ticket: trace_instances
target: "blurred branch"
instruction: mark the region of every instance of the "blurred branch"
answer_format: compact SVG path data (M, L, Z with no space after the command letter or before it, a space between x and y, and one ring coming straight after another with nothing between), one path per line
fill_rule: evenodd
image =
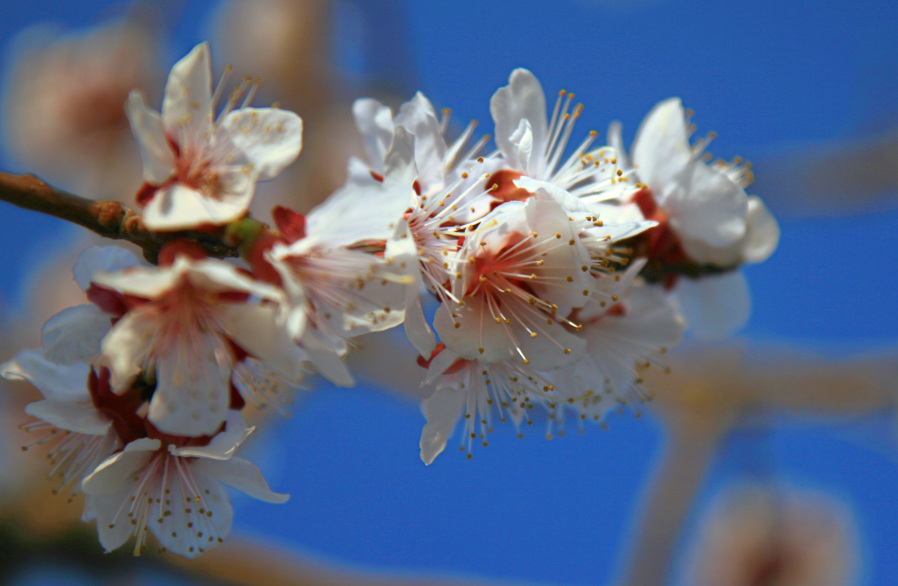
M147 229L138 214L128 207L116 201L97 201L78 196L53 187L33 174L16 175L0 171L0 199L21 208L39 212L77 224L105 238L128 241L140 247L146 259L154 263L162 245L175 238L188 238L201 245L209 256L220 258L239 256L237 249L225 245L213 234L195 231L155 232Z
M685 348L670 355L671 373L649 369L643 373L647 386L654 394L653 410L661 417L669 434L669 443L656 470L655 476L642 498L641 511L635 527L622 583L631 586L656 586L667 583L682 526L690 511L717 446L736 428L750 424L758 416L777 412L797 416L811 416L835 421L861 417L894 408L896 396L895 380L898 369L894 351L885 351L877 355L834 361L784 348L768 348L758 351L731 344Z

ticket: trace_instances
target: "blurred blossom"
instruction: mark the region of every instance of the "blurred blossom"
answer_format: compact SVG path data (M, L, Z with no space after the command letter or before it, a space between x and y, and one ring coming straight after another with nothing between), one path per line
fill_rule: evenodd
M130 199L140 183L140 158L124 112L124 104L130 90L161 87L155 61L157 50L151 31L132 21L124 21L56 39L45 26L29 29L20 34L6 83L4 109L6 147L25 168L64 188L97 198Z
M693 552L693 562L686 583L701 586L842 586L853 582L857 565L857 547L856 530L852 516L844 504L826 494L802 491L786 491L755 486L739 488L721 496L708 513Z
M331 34L330 3L325 0L255 0L251 2L232 0L224 3L215 22L216 45L221 47L223 57L240 73L252 72L261 77L266 95L273 96L287 108L317 111L328 103L327 87L331 74L328 45Z

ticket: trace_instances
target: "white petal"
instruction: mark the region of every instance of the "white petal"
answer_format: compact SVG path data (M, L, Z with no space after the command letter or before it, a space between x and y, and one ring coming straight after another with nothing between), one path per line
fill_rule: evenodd
M166 550L190 559L197 557L206 550L215 546L230 533L233 519L233 510L226 492L216 480L204 474L199 464L208 460L183 460L168 455L168 473L172 478L168 479L165 485L170 492L167 499L171 504L167 507L156 504L151 507L147 526ZM177 478L179 466L191 480L191 489L185 492L185 481Z
M227 460L209 460L205 459L194 461L193 470L198 474L202 474L228 485L241 491L252 497L265 502L281 504L290 499L288 494L273 493L256 466L247 460L238 457L234 457Z
M220 173L221 184L227 186L227 193L221 193L215 198L208 197L201 192L180 183L175 183L169 186L159 189L143 210L142 215L146 227L152 230L161 230L168 231L189 229L205 224L222 225L237 219L244 215L248 208L254 191L254 177L239 169L235 169Z
M748 219L747 232L742 243L742 260L747 263L758 263L764 261L774 252L778 245L780 236L780 229L776 220L766 207L761 199L756 196L749 196L748 201Z
M301 348L308 354L309 359L314 366L317 372L335 384L342 387L351 387L355 385L355 381L339 352L332 343L320 339L317 333L311 328L306 328L304 336L300 341Z
M179 448L169 444L169 451L173 456L204 458L218 460L230 459L239 447L255 429L255 427L246 427L240 412L235 410L230 410L225 420L225 429L214 436L208 444L200 446L187 446Z
M436 390L432 396L422 402L422 410L427 421L422 431L420 442L420 457L428 466L445 449L447 441L451 436L455 426L461 414L465 399L465 392L458 389L444 387Z
M515 69L510 76L509 85L499 89L491 99L490 109L495 125L495 142L512 167L524 170L517 159L517 150L511 139L523 119L527 120L531 127L533 148L538 160L546 145L548 130L547 126L545 97L541 86L535 76L527 69Z
M352 108L357 126L364 140L365 146L372 168L379 173L383 170L383 162L392 142L394 126L390 109L376 100L369 98L365 98L354 101Z
M534 140L532 128L530 122L526 119L522 119L513 134L509 137L510 147L513 151L513 155L508 159L517 161L517 168L530 172L532 172L531 163L534 152ZM536 157L539 158L539 152Z
M294 382L300 382L303 374L301 366L303 354L290 338L286 330L277 323L278 308L272 305L250 305L244 304L221 304L216 309L216 316L225 333L239 346L252 356L259 359L267 367L276 371Z
M230 141L241 152L257 173L260 181L270 180L277 176L281 170L293 162L302 150L303 123L300 117L293 112L271 108L242 108L229 113L222 121L219 127L228 132Z
M146 107L142 93L132 89L125 106L125 110L131 126L132 131L139 145L143 166L143 178L145 182L158 186L166 182L175 170L175 158L171 148L166 138L162 120L158 113Z
M132 475L148 462L153 455L161 446L161 442L155 439L143 438L130 442L122 451L111 456L105 460L89 475L82 481L82 488L85 493L97 496L110 495L120 491L130 484ZM98 515L102 508L98 502Z
M680 235L687 252L691 257L700 262L711 262L703 258L694 256L689 246L689 241L698 241L712 247L720 248L737 245L745 234L748 208L748 198L743 189L724 174L701 163L696 163L689 166L684 172L675 188L667 193L662 206L670 217L671 226Z
M632 147L632 161L642 182L648 185L657 195L668 185L674 181L676 177L689 164L692 155L689 143L689 131L685 117L685 113L679 98L670 98L656 105L643 121L638 131Z
M675 292L688 326L699 338L716 339L730 336L743 327L750 314L750 296L746 280L740 271L734 271L718 276L711 276L696 280L682 278L678 281Z
M429 357L434 349L436 343L435 336L424 315L421 299L422 287L418 261L416 255L416 245L408 229L408 222L401 219L392 238L387 241L384 258L394 266L406 266L411 282L405 287L405 314L404 329L409 340L421 356Z
M49 318L42 328L41 337L45 357L52 362L62 365L68 365L91 362L100 352L102 340L112 327L111 316L103 312L93 305L88 304L68 308Z
M410 101L402 105L395 119L395 124L405 126L414 136L415 163L418 169L418 179L424 192L428 191L427 186L442 184L443 178L443 161L447 147L441 129L439 121L432 105L422 93L418 92Z
M553 183L536 179L525 175L517 179L513 182L516 187L527 190L536 196L543 199L550 199L568 211L572 212L577 211L585 211L589 209L580 199L561 187Z
M93 275L99 272L111 273L123 270L130 267L142 264L131 252L115 246L94 246L87 249L80 254L73 268L74 278L76 282L83 291L87 291L93 279Z
M389 186L394 185L401 188L412 185L418 176L418 172L415 159L416 145L416 137L404 127L398 126L394 129L393 140L384 162L384 183Z
M76 364L68 366L61 366L47 360L40 351L22 351L11 360L0 365L0 375L9 380L26 380L35 386L45 398L62 401L85 401L91 399L87 390L87 379L89 372L89 367L85 364Z
M204 333L199 335L179 337L178 341L156 350L156 376L157 386L149 407L148 418L160 431L174 435L193 436L212 435L218 431L227 414L230 398L231 358L221 339L216 334Z
M275 301L281 301L284 293L277 287L255 280L238 270L237 266L224 261L215 259L197 260L180 257L175 265L177 269L183 265L184 276L197 288L208 291L227 292L242 292L250 294L259 299Z
M93 281L99 285L110 288L122 293L148 299L154 299L159 297L181 283L186 266L184 262L179 258L173 266L161 268L147 265L121 271L109 273L98 272L93 274Z
M88 435L105 435L111 424L110 420L103 416L91 405L83 405L69 401L65 402L61 401L44 400L28 404L25 408L26 413L47 422L60 429Z
M141 365L150 349L155 332L158 324L158 320L141 312L131 311L119 320L103 340L102 347L102 354L99 359L99 364L110 369L110 383L113 390L117 392L126 388L141 371Z
M166 83L162 108L162 119L166 134L171 135L176 139L181 149L181 156L189 157L196 154L211 128L214 115L211 102L212 92L212 79L210 51L207 43L201 43L173 66Z

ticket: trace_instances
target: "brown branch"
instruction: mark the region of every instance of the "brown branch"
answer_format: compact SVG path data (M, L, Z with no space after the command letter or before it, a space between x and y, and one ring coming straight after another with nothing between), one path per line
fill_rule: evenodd
M140 247L146 259L155 263L160 250L165 243L176 238L187 238L201 245L209 256L218 258L235 257L239 254L236 248L224 244L219 236L204 232L192 231L158 232L148 230L139 215L127 206L115 201L96 201L65 192L48 184L33 174L15 175L0 171L0 199L24 209L32 210L59 218L82 226L105 238L128 241Z

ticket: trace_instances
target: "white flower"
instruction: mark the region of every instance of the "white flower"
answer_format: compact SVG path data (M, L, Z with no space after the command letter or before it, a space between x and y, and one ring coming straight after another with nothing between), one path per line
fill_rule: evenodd
M206 224L221 225L239 218L247 212L257 181L272 179L298 156L302 145L302 120L294 113L272 108L246 108L253 96L256 85L246 82L235 90L217 119L215 113L224 78L213 95L211 63L208 45L203 42L172 67L166 86L161 115L147 108L141 93L132 91L125 107L134 133L140 145L144 166L144 186L138 194L138 203L144 206L143 218L148 228L156 230L181 230ZM240 99L248 92L239 109Z
M283 293L276 288L253 280L223 261L203 258L195 260L181 253L177 245L168 245L175 251L173 263L166 267L136 267L113 273L96 273L92 278L94 283L118 294L129 303L128 309L103 339L99 364L110 369L113 390L120 394L127 393L138 378L155 386L149 406L148 419L163 432L183 436L203 436L217 432L230 405L232 375L236 366L248 356L256 359L274 376L297 382L301 379L301 352L289 339L276 320Z
M778 486L757 486L747 485L731 489L718 496L702 522L697 541L693 544L687 571L682 582L701 586L781 584L792 586L839 586L856 583L859 558L858 533L855 520L846 504L827 494Z
M89 380L87 364L60 365L47 360L41 351L25 351L0 366L0 376L10 380L27 380L40 391L45 399L26 405L25 412L38 420L23 426L26 431L44 433L42 437L23 449L36 445L50 444L47 456L51 466L48 476L59 476L62 485L55 492L71 488L72 496L79 493L81 481L121 445L109 417L96 408L91 395L96 393L98 382L93 372Z
M589 271L590 257L564 210L553 201L533 198L525 202L507 202L482 219L478 227L466 235L464 244L454 260L455 268L451 291L458 303L444 303L437 312L433 325L444 343L463 358L490 363L517 360L538 370L548 370L573 361L582 354L582 342L563 327L572 309L583 306L592 295L595 280Z
M471 173L477 155L489 140L489 135L485 136L465 150L477 125L472 121L455 141L448 143L445 137L449 123L449 110L444 110L442 118L438 118L432 104L422 93L418 92L409 102L403 103L395 117L390 108L371 98L365 98L354 101L353 108L356 124L363 137L371 169L359 160L350 161L350 175L361 181L384 175L388 155L394 142L397 127L401 127L414 137L413 163L416 169L415 184L418 195L434 196L463 173Z
M567 159L562 162L574 125L582 110L582 104L569 111L574 95L561 90L550 120L547 121L546 102L542 87L534 75L526 69L514 69L509 78L509 85L499 89L491 99L490 108L495 124L495 140L507 168L496 173L489 182L496 185L492 195L503 201L524 198L518 190L533 191L517 181L523 175L552 184L587 202L593 202L620 197L633 187L619 178L616 152L611 148L605 146L588 151L598 134L593 130Z
M412 273L418 269L415 256L402 249L396 251L387 249L386 238L393 234L407 205L390 192L394 189L411 191L411 182L396 187L387 180L366 185L357 192L348 187L336 193L305 217L280 207L275 217L288 242L274 244L263 260L273 266L286 293L285 310L278 320L285 325L287 335L297 343L318 372L340 386L352 386L354 381L343 361L349 349L348 339L365 333L381 331L397 326L404 320L409 287L414 283ZM290 217L296 218L294 224L303 226L298 230L289 228ZM380 259L374 252L387 253ZM362 252L370 247L372 252Z
M488 363L463 358L439 343L430 360L421 364L428 367L427 375L422 384L435 388L430 397L422 401L421 407L427 422L422 431L420 442L420 457L428 466L443 451L463 413L464 421L460 450L467 451L469 460L474 441L479 440L485 448L488 443L486 437L492 430L494 411L498 413L499 421L504 423L509 416L517 427L527 416L527 411L537 405L545 407L548 402L544 395L551 390L550 385L524 365L511 361Z
M751 181L748 166L738 161L708 165L700 159L708 138L690 145L691 128L679 99L671 98L657 105L641 124L632 148L632 160L641 188L634 198L647 218L660 223L648 236L649 264L673 264L687 260L734 270L742 263L763 261L776 249L780 229L759 198L747 195L743 189ZM732 333L745 323L750 308L747 287L740 273L732 272L718 276L707 276L694 282L684 278L677 282L676 291L689 324L700 336L715 337ZM619 125L612 125L608 142L619 147L621 142Z
M135 555L140 555L148 530L154 534L164 549L189 558L195 557L222 541L230 531L233 511L222 484L227 484L263 501L275 503L284 503L290 497L271 491L255 465L232 454L255 428L244 428L238 412L230 412L224 430L205 445L176 444L146 437L129 442L122 451L106 459L83 482L83 491L93 498L100 542L108 552L122 546L132 535L136 536Z
M545 374L557 390L558 409L554 421L563 431L564 409L571 408L579 415L581 429L584 421L591 420L599 423L608 411L619 404L626 404L632 400L643 401L649 397L642 385L640 371L656 363L656 357L680 343L686 325L674 307L659 290L639 284L632 284L644 263L638 262L628 269L619 283L607 278L598 280L614 283L605 295L595 294L594 299L598 302L589 304L575 316L582 325L581 335L586 344L584 357L574 365ZM611 304L604 301L609 296L620 302Z

